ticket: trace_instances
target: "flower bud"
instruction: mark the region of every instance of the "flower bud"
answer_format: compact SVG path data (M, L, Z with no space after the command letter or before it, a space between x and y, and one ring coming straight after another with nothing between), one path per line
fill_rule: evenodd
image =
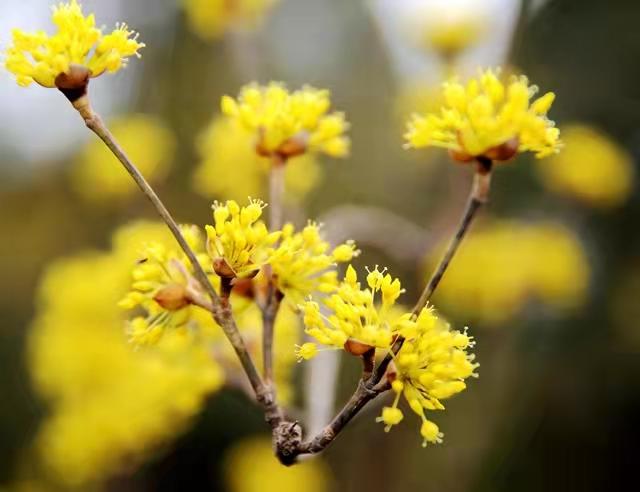
M173 283L166 286L161 289L154 295L153 299L162 307L170 311L178 310L185 307L190 304L186 289L184 286L177 283Z
M351 354L357 356L361 356L370 350L374 348L373 346L363 343L362 343L350 338L344 344L344 349Z

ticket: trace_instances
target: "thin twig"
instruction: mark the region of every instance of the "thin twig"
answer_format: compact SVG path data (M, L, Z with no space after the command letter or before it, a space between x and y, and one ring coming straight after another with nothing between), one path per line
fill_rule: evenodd
M265 271L268 282L265 304L261 307L263 324L262 338L263 370L264 379L267 384L273 386L273 347L275 320L281 303L282 295L277 288L271 267L267 265ZM286 159L278 154L275 154L271 163L269 177L269 227L271 231L276 231L282 228L283 218L283 198L285 187L284 176Z
M479 209L488 201L488 195L490 187L492 161L480 160L478 164L478 170L475 174L468 201L457 229L445 253L418 300L412 311L412 316L416 318L429 301L439 284L450 263L468 230ZM377 384L383 377L394 356L400 351L404 342L404 337L398 336L386 356L375 369L371 377L371 384Z
M279 156L272 158L269 175L269 227L271 231L276 231L282 228L283 220L283 199L285 188L285 176L286 160Z
M389 352L380 364L376 367L368 378L361 379L355 392L345 406L327 426L313 438L300 443L297 450L297 454L314 454L323 450L332 443L349 421L370 401L380 394L390 389L390 383L384 376L391 361L401 348L404 341L403 337L398 337ZM461 221L448 248L417 303L412 313L415 317L425 307L439 283L480 207L487 201L490 183L491 161L479 161L468 203L463 214ZM363 358L365 374L369 369L369 364L366 358Z
M361 380L356 390L348 402L329 424L312 439L302 442L299 447L299 454L314 454L324 450L330 445L344 428L360 411L367 403L382 393L390 389L390 384L386 380L371 389L365 381Z
M281 412L277 407L269 389L262 380L238 330L229 305L222 302L193 251L185 239L179 227L161 200L137 168L131 161L103 122L99 115L92 110L87 94L71 101L74 107L84 119L87 127L91 130L101 139L120 162L155 208L158 213L170 230L192 265L195 277L204 289L211 300L212 314L216 322L220 325L236 353L255 393L257 400L265 407L266 418L274 425L279 421Z
M268 298L265 305L262 310L263 330L263 335L262 339L263 345L263 366L265 383L269 385L273 385L273 347L275 323L282 299L282 295L271 281L269 288Z

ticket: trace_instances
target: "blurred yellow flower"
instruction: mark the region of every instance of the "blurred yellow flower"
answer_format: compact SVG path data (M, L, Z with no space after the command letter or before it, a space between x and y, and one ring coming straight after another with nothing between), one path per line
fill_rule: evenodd
M436 424L426 419L425 410L444 410L441 400L451 397L467 388L464 380L471 376L477 376L474 372L479 365L474 362L474 354L467 353L467 349L474 346L472 339L466 332L451 330L449 325L437 317L432 308L423 308L415 322L408 323L400 332L406 339L395 359L395 378L392 384L392 390L397 394L391 407L384 407L381 415L377 420L384 423L386 432L403 420L403 413L398 407L400 397L404 396L412 411L420 417L422 422L420 432L423 438L423 447L428 443L441 443L443 436Z
M53 7L52 21L57 26L57 32L50 36L43 31L27 33L19 29L13 29L13 44L6 49L5 67L14 74L19 85L28 86L34 81L45 87L55 87L68 88L69 83L86 83L87 77L96 77L107 71L113 73L123 67L130 56L139 56L138 51L145 44L137 42L137 33L129 30L126 24L120 24L109 34L103 35L101 28L96 28L94 15L84 16L81 7L76 0L72 0L68 3L60 3ZM68 80L76 76L77 68L82 74L79 80Z
M537 223L527 223L511 221L497 221L486 224L467 238L449 267L435 296L438 304L462 317L472 317L484 320L490 324L504 323L519 312L530 299L534 298L559 310L570 309L578 306L585 300L589 283L590 267L586 254L579 240L571 231L560 225L549 222ZM436 248L436 254L429 256L429 265L435 265L443 248Z
M349 127L342 112L327 113L330 108L330 98L329 91L316 89L308 86L290 93L283 84L272 82L265 86L250 84L242 88L237 100L229 96L223 96L221 103L222 113L238 121L252 136L254 149L260 155L285 159L308 152L324 153L333 157L345 157L349 151L350 140L344 134Z
M61 481L80 486L89 481L100 481L123 468L138 464L160 443L174 437L188 425L190 418L199 412L207 396L221 387L223 383L246 385L246 378L231 346L209 312L195 306L190 307L188 324L165 332L152 347L134 347L127 343L125 332L126 313L116 305L129 292L132 271L148 263L138 264L151 247L163 246L163 251L172 251L175 247L173 238L163 224L139 222L119 229L114 235L110 252L89 252L51 264L41 282L37 314L29 334L29 367L38 393L46 399L50 410L37 437L38 449L46 465ZM276 320L274 345L275 359L274 373L280 400L285 403L292 400L291 370L295 364L294 348L301 338L300 321L288 305L283 305ZM231 299L239 328L254 358L260 362L262 324L260 310L253 301L234 294Z
M635 172L633 160L627 151L605 134L591 127L580 124L573 124L563 127L563 135L564 147L563 152L545 161L540 161L538 167L539 173L546 187L555 192L573 197L587 204L599 207L613 207L622 203L628 198L632 191Z
M274 456L270 440L266 437L254 437L242 441L229 450L224 460L224 474L229 492L298 492L302 490L306 492L328 492L331 488L331 472L321 458L317 457L312 460L303 461L291 467L282 466Z
M109 126L116 139L146 178L152 183L161 182L165 177L172 162L176 146L174 135L160 120L153 116L141 114L131 114L114 119ZM99 140L94 138L89 141L79 155L73 167L71 177L74 188L82 197L91 202L107 204L113 201L128 198L138 191L137 186L128 174L117 161L109 149Z
M531 102L538 89L530 84L525 76L512 77L508 83L502 82L493 70L486 70L464 85L454 79L443 84L443 95L445 102L438 113L413 116L408 125L408 130L405 136L408 147L418 148L432 146L447 148L455 159L467 162L480 156L497 161L508 160L519 152L532 151L540 159L558 151L560 147L559 131L546 115L555 97L551 91Z
M244 199L248 196L264 196L266 192L268 175L271 163L269 158L258 155L254 148L254 136L243 128L237 121L225 117L217 116L199 136L197 140L197 149L200 162L193 176L193 185L196 191L204 196L223 200L232 199ZM302 199L305 195L318 185L322 178L322 170L314 155L307 154L290 158L285 168L285 200L293 201Z
M416 15L414 22L414 36L422 47L432 50L446 61L451 62L454 58L480 41L486 33L490 23L483 3L473 1L466 5L460 5L446 0L442 2L425 3L424 7L425 11L422 15Z
M229 31L250 29L258 27L270 10L277 4L279 0L182 0L190 28L200 37L207 40L218 38Z
M49 266L40 286L38 313L29 334L29 365L38 392L47 399L50 409L37 438L38 448L45 464L61 481L76 485L103 478L141 460L159 443L175 436L201 408L205 397L223 385L223 375L219 366L210 356L208 350L187 331L172 331L165 336L153 350L135 350L127 344L123 331L124 315L115 305L127 290L131 266L134 262L137 248L129 248L133 236L145 240L172 241L161 225L139 224L119 232L114 239L114 250L110 253L87 253L56 262Z

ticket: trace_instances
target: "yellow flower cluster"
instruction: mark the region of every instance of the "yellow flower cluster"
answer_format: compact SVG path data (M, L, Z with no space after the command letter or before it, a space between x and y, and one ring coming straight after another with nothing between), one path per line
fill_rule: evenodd
M474 355L467 353L467 349L475 344L465 332L451 330L448 324L436 317L432 309L424 308L416 320L408 323L400 332L405 338L405 342L394 360L396 370L395 379L391 384L396 396L392 406L383 408L381 417L377 421L384 422L386 432L404 418L403 413L397 406L402 395L412 409L422 420L420 431L423 438L423 447L428 443L441 443L443 435L435 424L426 418L424 410L444 410L441 400L446 399L466 389L465 379L473 375L478 364L474 362Z
M391 309L402 291L400 281L376 269L369 272L366 279L368 288L362 289L355 270L350 264L343 280L338 286L336 292L322 302L333 312L327 319L321 314L319 304L311 299L303 304L305 331L323 345L349 349L349 345L345 346L348 340L369 348L374 347L385 349L390 347L395 333L411 316L407 314L397 317L395 310ZM306 353L311 349L307 345ZM377 306L378 299L382 303ZM305 359L303 352L299 354Z
M303 489L307 492L327 492L332 489L330 471L321 458L304 461L293 467L283 467L274 456L270 440L262 437L251 437L240 442L232 447L224 458L224 474L229 492L297 492Z
M270 158L258 155L254 150L254 136L247 132L236 120L217 116L205 130L200 134L196 144L200 162L193 176L193 184L196 191L206 197L226 200L243 198L249 196L264 196L267 186L267 178L271 165ZM285 168L285 201L299 201L322 180L322 170L316 158L312 153L290 158Z
M605 208L619 205L627 199L632 191L635 172L632 156L623 148L602 132L583 124L574 124L563 127L564 152L544 161L540 161L538 169L543 182L549 189L575 198L587 204Z
M216 202L213 207L214 225L206 225L207 239L207 249L213 262L214 269L219 276L229 278L238 278L255 276L261 267L272 259L274 251L273 246L281 235L280 231L270 233L264 223L260 218L265 204L258 200L251 200L248 206L242 208L234 200L229 200L224 204Z
M330 244L322 239L320 228L316 223L311 222L299 232L295 232L293 225L287 224L283 227L281 239L274 257L270 263L277 288L296 306L312 293L321 292L330 292L336 289L338 283L337 279L336 264L349 262L359 254L352 240L339 245L331 250Z
M552 223L527 223L511 221L500 221L486 224L465 240L448 270L435 296L438 303L457 312L459 316L480 318L490 324L501 324L514 316L533 298L560 310L574 308L585 299L589 282L590 267L586 254L578 238L570 231L561 225ZM429 264L433 266L438 260L444 245L429 256Z
M363 290L358 282L355 270L349 266L343 282L339 285L337 292L324 301L331 312L328 317L322 315L318 303L308 300L303 306L306 332L322 344L344 349L355 355L362 355L370 349L389 349L396 337L401 336L406 340L394 359L392 388L397 393L392 407L385 407L378 420L385 423L387 431L403 419L403 414L398 405L401 395L405 397L411 409L422 418L421 433L425 442L441 442L442 435L435 424L425 418L425 410L444 410L441 401L465 389L464 380L473 374L478 365L473 362L474 356L465 351L474 345L467 334L451 330L448 324L437 318L432 308L423 308L415 319L411 313L404 313L394 305L402 291L400 282L376 268L367 274L367 289ZM314 343L309 342L295 348L299 360L313 358L319 350ZM376 304L376 295L381 302Z
M149 115L133 114L114 119L108 126L119 143L144 176L152 183L161 181L166 175L173 158L176 144L173 134L159 119ZM90 202L110 203L115 199L122 199L132 195L139 190L128 174L115 160L113 155L102 142L92 138L81 152L72 171L71 179L74 187L81 196Z
M220 37L229 31L240 29L249 29L258 26L271 8L276 4L279 0L183 0L184 9L191 29L202 38L208 40Z
M454 158L466 162L481 156L492 160L501 161L509 159L519 152L531 151L540 159L558 151L560 147L559 131L546 116L555 97L551 91L531 102L538 88L530 85L524 76L514 77L507 83L502 82L495 72L487 70L464 85L454 80L443 84L443 96L445 103L439 113L413 116L408 125L408 130L405 136L409 147L417 148L431 146L443 147L449 150Z
M349 140L344 134L348 127L343 113L335 112L327 115L330 105L329 92L306 86L291 93L281 84L272 82L266 86L251 84L243 87L237 100L225 95L221 102L222 113L239 121L244 128L252 134L254 147L258 154L271 157L275 156L284 159L310 151L322 153L335 157L345 156L349 150Z
M29 333L29 366L39 394L46 398L50 409L37 438L38 448L45 464L60 481L76 485L103 478L145 458L150 449L180 432L200 409L205 398L223 384L223 374L205 346L198 344L189 332L175 331L167 334L153 350L132 350L123 333L124 313L114 307L127 290L132 265L141 244L151 240L169 243L172 239L162 225L136 224L115 234L113 251L109 253L86 253L51 264L41 282L37 316Z
M102 30L95 27L95 19L93 14L85 17L80 6L76 0L72 0L68 3L61 3L53 7L52 21L57 26L57 32L50 36L42 31L27 33L19 29L13 29L13 43L6 51L5 65L7 69L14 74L19 85L28 87L33 81L45 87L61 86L58 77L64 74L69 75L72 68L81 67L88 71L88 77L96 77L107 71L113 73L126 64L127 58L138 55L138 50L145 45L137 41L137 35L124 24L120 24L111 33L103 35Z
M156 344L167 329L185 326L190 319L193 295L206 296L197 280L192 275L193 269L185 254L179 248L177 243L170 246L160 242L149 242L140 253L141 257L132 272L133 281L130 292L118 304L125 309L142 308L146 316L137 316L130 322L127 330L131 342L137 345ZM208 257L204 248L204 241L199 229L194 226L181 226L183 235L201 263L206 264Z

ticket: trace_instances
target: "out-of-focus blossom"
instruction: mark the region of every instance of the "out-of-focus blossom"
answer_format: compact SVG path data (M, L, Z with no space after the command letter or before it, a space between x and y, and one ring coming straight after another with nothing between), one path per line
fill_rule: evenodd
M478 42L486 32L489 22L487 9L481 2L439 1L433 1L424 2L423 8L409 19L410 32L415 41L420 47L433 50L446 61L451 61L458 55Z
M81 486L91 481L100 481L126 467L138 464L160 443L172 439L188 425L190 418L200 411L206 397L220 388L224 382L240 385L246 384L246 379L232 348L208 312L193 305L187 322L177 329L167 331L150 347L136 347L128 343L125 331L127 314L116 305L130 290L132 270L146 263L138 263L150 244L163 245L164 251L175 250L174 240L163 224L138 222L116 231L111 252L89 252L50 264L40 286L38 313L30 331L29 365L38 393L46 399L50 410L37 437L38 449L46 465L60 481ZM298 317L284 304L276 320L274 345L275 359L274 374L282 402L291 400L291 370L295 363L294 347L301 341ZM239 328L253 357L259 362L261 356L261 314L255 303L241 296L232 295L231 301Z
M137 33L128 29L127 24L121 23L109 34L103 35L101 28L96 28L94 15L84 16L80 5L76 0L72 0L68 3L61 3L53 7L52 21L57 26L57 32L51 36L42 31L28 33L18 29L13 29L13 43L5 52L5 67L15 75L17 83L23 87L35 82L45 87L73 88L74 84L86 83L87 78L97 77L107 71L112 73L117 71L126 64L127 58L139 55L137 51L145 45L137 42Z
M193 32L203 39L210 40L218 38L230 31L239 30L249 30L259 27L265 17L280 0L182 0L189 25Z
M108 126L133 163L151 183L158 183L164 179L172 162L176 146L175 138L170 130L158 119L150 115L134 114L114 119ZM91 202L106 204L129 197L138 191L137 186L125 170L117 161L109 149L98 139L92 138L81 152L73 168L71 177L74 188L82 197Z
M574 124L563 127L564 148L562 153L538 164L539 173L546 187L555 192L567 195L577 199L588 205L605 208L619 205L625 201L632 192L635 172L632 158L627 151L604 133L586 125Z
M198 137L197 146L200 162L193 176L193 186L197 192L209 198L243 200L248 196L264 196L267 188L267 178L271 164L270 158L258 155L255 151L255 136L248 132L235 120L218 116L211 123ZM313 154L306 154L289 159L285 168L285 200L292 201L300 200L309 192L318 185L322 178L322 170Z
M413 116L408 125L408 130L405 136L409 147L417 148L433 146L446 148L457 161L468 162L480 157L503 162L513 157L516 153L530 151L540 159L558 151L560 147L559 131L546 116L556 96L551 91L531 102L538 89L530 84L526 76L512 77L506 83L499 78L499 71L485 70L464 85L454 79L445 83L442 88L444 103L439 112Z
M559 224L549 223L526 223L511 221L499 221L483 225L465 240L448 269L435 296L436 302L445 310L449 310L461 318L470 317L484 320L490 324L502 324L518 313L532 298L559 310L571 309L580 305L586 298L590 274L590 267L584 249L575 234ZM437 248L429 258L428 265L435 265L443 248Z
M165 336L154 350L135 350L128 344L124 335L123 314L116 304L128 289L131 265L135 262L137 248L130 248L132 236L137 236L137 244L146 240L171 241L170 237L160 225L141 225L121 231L114 239L114 250L110 253L89 252L51 264L40 285L38 314L30 331L29 365L37 390L48 402L50 410L37 438L39 452L47 466L62 481L77 485L103 478L144 458L155 445L175 436L201 408L205 397L223 384L223 373L204 346L197 343L192 333L174 331Z
M306 492L328 492L331 488L331 474L321 457L301 462L291 467L283 467L274 456L270 440L265 437L254 437L242 441L229 450L224 460L224 472L229 492L298 492L302 490Z

